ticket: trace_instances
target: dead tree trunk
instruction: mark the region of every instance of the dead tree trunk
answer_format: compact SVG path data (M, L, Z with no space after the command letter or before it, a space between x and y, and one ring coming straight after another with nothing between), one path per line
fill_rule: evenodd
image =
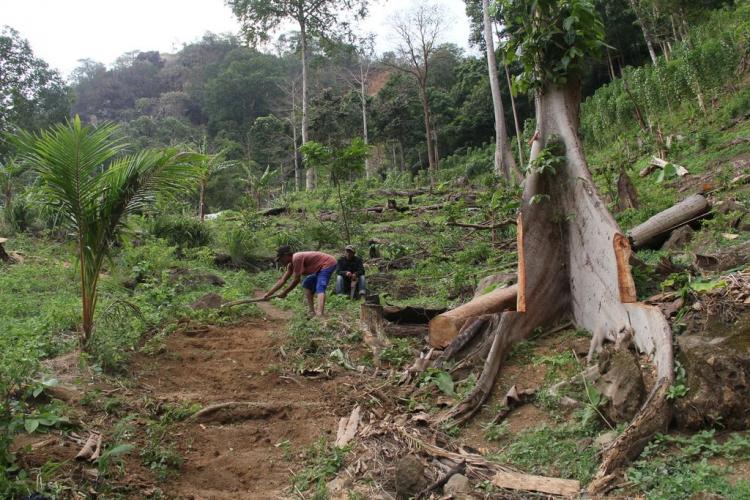
M518 227L519 273L517 311L502 313L494 335L492 346L475 389L458 405L440 417L462 422L475 413L490 393L503 359L513 344L528 337L536 327L550 325L569 315L578 326L593 332L591 352L597 352L605 339L613 340L620 331L634 331L634 341L639 350L653 359L656 369L657 381L651 395L629 426L604 453L597 479L606 477L625 460L640 452L655 430L665 428L670 418L664 388L673 382L673 368L671 331L659 308L636 302L635 289L628 262L631 247L598 194L586 163L577 133L581 90L577 82L572 81L563 88L548 84L537 96L538 139L534 143L531 154L532 161L557 140L565 151L564 163L556 171L534 172L527 175ZM649 416L648 425L644 425L644 416Z

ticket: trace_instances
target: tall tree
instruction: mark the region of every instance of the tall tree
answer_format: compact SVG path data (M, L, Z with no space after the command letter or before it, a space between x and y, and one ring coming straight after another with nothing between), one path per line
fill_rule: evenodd
M67 88L57 71L50 69L46 62L35 56L28 41L20 36L19 32L7 26L0 28L0 133L20 129L39 129L65 119L68 115L70 107ZM9 152L3 144L0 148L0 157Z
M533 92L536 102L536 129L518 222L519 276L517 311L502 313L495 324L491 348L482 373L470 396L443 417L461 420L474 413L490 392L504 356L514 343L528 337L535 328L569 318L593 334L589 351L592 355L601 349L605 339L623 341L627 336L640 351L653 359L656 379L651 393L630 424L602 454L602 463L589 491L599 495L617 470L640 452L653 434L663 429L669 420L668 390L674 378L671 329L658 307L638 303L629 264L630 245L599 195L586 161L578 133L581 96L580 81L588 58L599 55L604 46L604 28L591 0L501 0L503 23L508 36L508 52L519 59L525 69L521 84Z
M482 0L483 30L488 67L489 78L492 95L495 124L495 144L494 167L496 173L502 176L508 181L519 180L520 174L509 145L503 107L494 43L493 24L490 12L490 0Z
M401 16L394 17L392 21L393 29L400 41L397 50L401 64L397 67L413 76L417 83L422 106L429 166L430 187L434 189L438 163L428 91L428 82L430 67L430 59L436 48L438 40L444 28L444 15L439 7L420 4Z
M326 37L349 31L349 24L342 17L342 11L351 12L357 17L365 17L367 10L368 0L226 0L227 5L231 7L234 14L241 22L243 31L248 40L254 43L267 41L270 35L281 23L290 21L296 22L299 28L302 71L302 102L301 139L303 144L308 141L308 45L311 37ZM315 185L314 169L307 169L306 178L306 189L313 189Z

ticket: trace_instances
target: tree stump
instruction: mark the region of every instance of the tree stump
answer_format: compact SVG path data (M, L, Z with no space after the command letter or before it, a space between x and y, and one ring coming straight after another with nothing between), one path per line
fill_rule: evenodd
M8 263L12 263L13 259L6 252L4 248L4 245L8 240L9 239L0 237L0 261Z

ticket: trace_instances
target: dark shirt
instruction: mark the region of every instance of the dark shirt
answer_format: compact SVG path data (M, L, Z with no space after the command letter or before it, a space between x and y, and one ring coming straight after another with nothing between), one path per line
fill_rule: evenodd
M363 276L365 272L362 259L355 255L353 259L349 260L346 256L339 258L337 265L337 273L344 277L346 272L351 272L355 273L359 276Z

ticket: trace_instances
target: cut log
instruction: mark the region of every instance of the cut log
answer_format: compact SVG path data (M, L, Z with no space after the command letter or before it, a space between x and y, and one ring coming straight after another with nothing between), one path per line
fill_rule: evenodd
M668 233L677 228L695 220L707 214L710 210L710 206L706 198L699 194L695 194L650 218L641 224L630 230L629 235L633 248L642 248L661 241Z
M492 484L500 488L521 491L532 491L569 498L576 497L580 494L581 487L579 481L554 478L511 472L497 472L492 479Z
M517 298L517 284L506 288L501 288L480 296L465 304L433 318L429 324L429 342L432 347L443 348L450 344L452 340L458 336L463 325L471 318L487 314L498 313L515 309Z

